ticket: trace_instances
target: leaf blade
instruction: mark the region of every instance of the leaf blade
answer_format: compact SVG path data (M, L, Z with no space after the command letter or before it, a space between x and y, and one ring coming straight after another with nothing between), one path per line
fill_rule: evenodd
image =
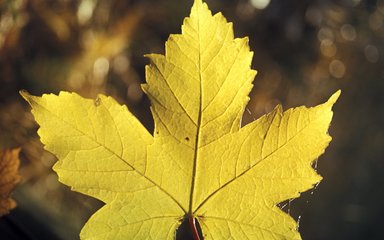
M137 201L135 215L137 219L153 218L163 215L182 215L184 212L178 202L159 184L153 181L151 176L147 173L150 163L146 157L146 148L153 142L153 138L131 113L125 107L118 104L111 98L100 95L95 101L84 99L73 93L62 92L57 96L52 94L35 97L22 92L24 98L31 104L36 121L40 124L39 135L47 150L54 153L59 159L53 168L59 174L59 180L76 191L98 198L107 204L106 209L116 208L118 201L124 199L128 202L133 201L137 194L147 199L152 199L150 204L146 201ZM97 229L85 228L82 235L87 236L99 235L104 237L94 239L104 239L105 236L115 238L108 231L101 235ZM167 211L160 211L152 206L164 205ZM179 221L174 219L167 223L173 225ZM123 151L129 148L130 151Z
M263 233L263 237L274 239L273 234L291 236L293 240L300 238L296 230L296 222L289 216L276 207L279 202L298 197L300 192L308 190L322 179L311 167L311 162L321 155L331 139L327 132L332 116L332 107L341 92L337 92L325 103L313 108L302 107L294 109L290 109L283 113L277 107L276 114L272 114L272 120L264 121L264 130L265 134L261 134L260 139L270 143L258 145L258 154L252 154L256 157L260 156L259 160L254 161L246 170L240 173L235 173L235 177L224 184L217 190L213 191L200 205L195 212L200 222L204 222L203 226L215 226L216 220L240 223L238 219L246 220L243 225L251 225L255 228L275 229L271 234ZM221 227L218 231L230 233L226 238L240 234L244 231L236 227L237 231ZM295 136L286 137L288 143L278 143L278 133L286 131ZM287 129L289 119L296 121L301 121L302 128L294 129ZM253 123L242 129L244 133L255 126L260 126L263 118L268 118L268 115L263 117L257 122ZM205 178L214 178L218 174L214 173ZM233 137L240 142L241 137ZM300 143L308 145L300 148ZM260 129L254 133L260 134ZM240 161L247 159L239 157ZM265 146L269 150L262 150ZM212 181L208 186L213 186ZM252 237L252 232L247 233ZM214 207L220 204L220 208ZM211 239L215 239L214 234ZM239 156L245 155L240 153Z
M182 218L198 217L207 239L244 239L248 238L277 239L300 239L295 221L275 206L278 202L295 197L321 179L310 166L310 162L324 151L331 138L326 134L332 115L331 107L340 93L333 95L328 102L315 108L297 108L283 112L279 106L271 113L240 129L240 122L256 72L250 68L253 54L248 48L248 38L234 39L232 25L220 14L213 15L202 0L195 0L190 16L186 18L182 27L182 34L171 35L167 42L165 55L154 54L148 55L151 62L146 68L147 83L141 86L151 101L151 109L155 124L154 133L152 137L133 115L113 100L101 95L93 102L69 93L61 93L58 97L45 95L40 98L23 94L32 106L35 117L41 126L39 132L46 149L58 155L59 161L54 167L63 182L78 191L103 200L107 204L92 216L82 231L81 237L85 239L124 239L128 238L169 239ZM50 105L50 111L46 111L42 105ZM300 144L314 142L307 147ZM320 120L316 120L317 112Z

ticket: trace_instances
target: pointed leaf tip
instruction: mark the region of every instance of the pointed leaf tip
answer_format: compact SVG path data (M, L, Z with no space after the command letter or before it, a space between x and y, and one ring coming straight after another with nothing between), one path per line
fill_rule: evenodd
M193 9L196 9L197 11L198 12L202 10L205 10L211 12L208 6L204 1L200 0L195 0L192 7L191 12L193 12ZM202 7L204 8L201 8Z
M203 1L201 0L194 0L194 4L192 5L202 5L203 3Z
M19 93L26 102L27 102L31 107L34 101L33 100L34 96L32 95L27 91L23 89L24 90L20 90Z
M39 98L39 97L32 95L27 91L25 90L20 90L19 93L25 101L27 101L30 106L31 106L35 103L37 98Z
M29 96L30 96L29 92L23 89L24 90L20 90L19 93L24 99L28 101Z
M341 90L336 91L329 99L328 102L332 104L333 104L337 101L341 94Z

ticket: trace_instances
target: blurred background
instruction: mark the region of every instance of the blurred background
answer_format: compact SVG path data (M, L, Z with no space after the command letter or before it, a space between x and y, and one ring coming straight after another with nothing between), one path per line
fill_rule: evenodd
M220 10L234 26L235 36L240 37L249 36L251 49L255 52L253 66L258 73L243 122L247 123L270 111L277 104L282 104L285 109L300 105L313 106L326 101L331 94L338 89L342 90L341 97L334 107L335 114L330 131L334 140L315 166L324 179L315 190L304 193L301 198L281 204L282 208L300 222L299 230L304 239L384 239L384 207L383 203L384 191L384 37L384 0L206 0L214 14ZM77 0L0 0L0 148L21 147L21 174L23 179L13 194L19 206L8 215L0 219L0 239L77 239L81 228L92 213L102 206L101 202L70 190L59 182L51 167L56 160L54 156L44 151L36 132L38 127L30 112L30 108L17 92L23 88L35 95L46 93L57 93L61 90L74 91L85 97L94 98L98 92L110 95L129 108L151 132L153 125L148 100L139 87L144 81L144 66L150 62L142 55L149 53L164 53L164 43L170 33L179 33L183 18L189 14L192 0ZM189 239L183 229L178 235L178 239Z

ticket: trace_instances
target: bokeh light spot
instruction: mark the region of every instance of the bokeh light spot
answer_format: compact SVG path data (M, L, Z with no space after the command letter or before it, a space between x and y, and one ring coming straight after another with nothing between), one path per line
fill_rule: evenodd
M364 50L364 53L367 60L372 63L376 63L379 59L379 54L378 50L375 46L371 45L367 45Z
M109 63L108 59L102 57L97 59L93 65L93 69L94 83L98 85L102 84L106 75L108 74L109 68Z
M329 71L332 76L336 78L342 78L345 74L346 69L345 65L342 61L338 60L334 60L330 63L329 67Z
M329 28L325 27L323 27L318 31L318 35L317 36L319 41L322 41L327 40L334 41L334 35L333 31Z
M91 0L83 0L85 1L81 1L77 11L77 16L78 20L81 25L85 24L88 20L92 17L95 5L96 2Z
M271 0L250 0L251 5L255 8L259 9L263 9L267 7L269 5L270 1Z
M331 41L327 39L321 41L320 48L321 53L325 56L328 57L333 57L336 53L337 49L334 43Z
M383 19L380 13L375 12L370 15L368 20L369 26L371 29L375 31L381 29L383 26Z
M355 40L357 35L356 32L355 28L351 25L347 24L345 24L341 27L340 31L341 35L344 39L348 41L352 41Z
M121 54L122 55L119 55L113 59L113 69L116 73L121 74L125 73L128 70L130 63L129 59L126 56Z

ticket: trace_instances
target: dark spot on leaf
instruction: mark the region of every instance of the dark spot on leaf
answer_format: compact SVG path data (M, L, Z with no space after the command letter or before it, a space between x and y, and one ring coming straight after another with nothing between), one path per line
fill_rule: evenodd
M101 104L101 100L98 96L94 101L94 104L96 107L100 105Z
M189 137L186 137L185 140L188 141L190 140Z

